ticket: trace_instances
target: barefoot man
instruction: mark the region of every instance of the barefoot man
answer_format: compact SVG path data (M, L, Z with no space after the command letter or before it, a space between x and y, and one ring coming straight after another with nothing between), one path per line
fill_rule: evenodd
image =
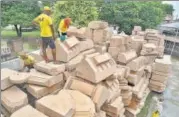
M56 62L56 51L55 42L54 44L55 39L54 28L52 22L52 18L50 17L51 13L51 9L49 7L45 6L44 9L43 13L39 15L39 16L34 19L32 23L37 26L40 26L40 35L42 39L42 49L44 61L45 60L48 64L49 60L47 56L46 49L49 46L52 50L53 60L55 64Z

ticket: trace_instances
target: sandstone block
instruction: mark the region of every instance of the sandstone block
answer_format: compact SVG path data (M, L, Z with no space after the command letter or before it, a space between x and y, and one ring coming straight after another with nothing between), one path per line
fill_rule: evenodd
M24 106L28 104L28 99L26 94L18 88L16 86L12 86L14 87L9 88L4 91L2 91L1 96L2 105L10 112L8 113L12 113Z
M50 76L46 74L39 72L33 69L32 71L31 69L30 76L28 79L27 83L37 85L49 87L54 86L52 85L56 84L60 82L63 82L64 81L63 78L63 74L60 74L56 76Z
M81 39L85 39L87 36L86 37L87 33L87 28L85 27L81 27L83 28L78 29L76 33L76 37Z
M112 38L110 40L110 47L120 47L120 46L125 44L125 38L121 36L117 35L116 35L112 36Z
M17 72L13 70L5 68L1 69L1 90L4 90L12 86L13 85L10 81L9 78L13 76L13 74L17 74Z
M93 97L92 98L93 101L95 105L97 110L99 110L101 107L106 101L109 97L110 92L108 90L105 86L101 85L98 85L96 88L96 90Z
M50 75L55 76L65 71L65 64L55 64L51 62L52 63L46 63L45 61L41 61L41 62L35 64L34 67L35 69L39 71Z
M36 99L38 99L52 93L58 90L61 90L63 88L64 84L65 83L59 82L61 83L58 83L50 87L45 87L36 85L32 85L28 84L27 87L26 86L28 92L33 95Z
M97 53L98 52L102 54L106 53L107 51L107 50L106 46L100 45L95 45L95 47L94 47Z
M157 74L153 73L152 76L152 78L150 79L160 82L166 82L168 78L168 76Z
M77 90L91 97L94 93L96 86L90 83L86 82L83 80L78 79L74 77L69 80L71 81L68 81L66 85L68 86L65 86L69 89L73 90Z
M115 101L109 104L105 104L102 108L102 110L113 113L116 115L119 115L120 111L124 108L124 104L122 102L122 98L119 96Z
M114 60L112 58L108 53L102 54L97 53L95 54L89 55L84 58L81 63L80 62L76 69L77 73L77 77L78 76L84 79L94 83L98 83L114 73L116 68L116 64ZM86 70L87 69L89 70Z
M73 26L69 27L68 31L67 29L67 34L69 37L74 36L78 35L77 34L77 30L79 30L75 27L71 27Z
M24 107L15 112L10 116L13 117L49 117L45 115L32 107L33 106L28 105Z
M44 97L39 100L37 100L36 105L37 110L38 110L46 115L50 117L72 117L75 112L75 102L72 97L67 91L63 90L62 90L56 95L49 95Z
M30 74L28 73L20 73L16 72L18 73L12 74L14 75L9 78L9 79L11 83L15 84L19 84L26 83L28 79L30 76Z
M165 56L161 59L156 59L155 61L155 65L153 66L154 70L166 73L169 73L171 68L171 60L169 55L163 55Z
M84 56L90 54L95 53L95 49L92 49L84 51L72 59L68 62L66 64L66 68L68 71L72 71L76 69L77 65L83 60Z
M81 43L73 36L68 38L63 42L59 41L61 40L57 40L55 41L56 49L56 60L59 61L67 62L76 56L80 53L80 47L79 43ZM47 50L46 50L48 58L51 60L53 59L51 49L47 48Z
M119 48L117 47L109 47L108 49L108 53L115 59L113 60L117 60L118 53L120 52Z
M108 38L108 33L110 33L107 28L105 29L101 29L95 30L93 31L93 35L92 40L93 40L95 44L99 44L108 40L107 36Z
M141 56L131 61L126 65L131 68L130 69L130 70L135 71L137 71L146 64L145 63L146 58L143 56Z
M89 28L94 29L104 29L108 27L108 23L107 22L99 21L91 21L88 25Z
M118 62L125 64L126 64L132 60L137 57L137 55L135 51L126 51L128 52L120 53L119 52L118 58Z
M93 102L89 97L78 91L72 90L67 90L67 91L71 96L73 99L75 103L75 112L73 116L74 117L94 117L95 113L95 106Z
M87 40L80 41L79 46L80 46L80 50L81 52L87 50L92 49L94 46L94 44L92 40L90 39L85 39Z

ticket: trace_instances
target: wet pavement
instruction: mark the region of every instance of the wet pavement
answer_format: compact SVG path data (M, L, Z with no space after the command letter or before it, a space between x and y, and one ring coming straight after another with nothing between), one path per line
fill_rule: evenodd
M151 117L151 113L153 112L153 109L151 108L153 104L152 99L153 96L162 97L164 97L163 108L162 114L161 117L179 117L179 58L174 58L173 56L172 61L172 66L171 75L169 77L166 89L164 93L162 94L153 93L153 92L149 94L149 95L146 101L145 106L142 110L140 114L136 117Z

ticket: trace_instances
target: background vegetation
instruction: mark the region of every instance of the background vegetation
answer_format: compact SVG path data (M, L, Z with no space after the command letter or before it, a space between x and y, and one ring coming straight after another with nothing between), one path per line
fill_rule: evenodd
M28 0L24 1L12 1L14 2L6 1L1 1L2 7L2 25L5 26L10 25L8 24L14 25L16 32L17 36L21 37L22 36L23 36L21 27L30 27L33 19L40 14L44 5L48 5L52 7L53 9L53 15L52 15L56 29L57 29L59 23L62 18L67 16L71 17L73 21L73 25L75 25L79 27L86 26L90 21L95 20L103 20L109 22L109 24L119 26L119 32L124 31L129 34L131 33L133 26L138 25L142 26L143 29L148 28L154 28L159 24L161 23L164 18L167 14L172 14L173 12L173 8L172 6L167 4L163 4L160 2L149 1L145 2L111 2L111 0L106 0L86 1L82 0L70 1L57 1L57 0L50 2L44 2L40 5L35 1ZM5 34L8 32L4 32Z

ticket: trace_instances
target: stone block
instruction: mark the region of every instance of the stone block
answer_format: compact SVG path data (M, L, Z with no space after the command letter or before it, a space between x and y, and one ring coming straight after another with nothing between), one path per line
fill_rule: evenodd
M115 59L113 60L117 60L118 52L119 54L120 50L118 47L109 47L108 49L108 53Z
M34 51L28 54L31 56L37 61L35 62L39 62L44 60L42 56L42 52L39 50L35 50L37 51Z
M99 21L92 21L88 24L88 28L93 29L104 29L108 27L108 23L107 22Z
M1 101L3 106L7 109L9 113L12 113L16 111L22 107L28 104L28 101L27 94L26 94L18 88L16 86L12 86L14 87L9 88L4 91L1 92Z
M66 64L66 70L71 71L75 70L78 64L83 60L84 56L90 54L95 53L96 50L95 49L92 49L84 51L72 59L68 62Z
M114 73L116 68L116 64L115 62L109 54L107 53L102 54L96 53L97 54L92 54L87 56L83 59L81 63L80 62L76 69L77 73L77 77L78 76L84 79L94 83L98 83ZM87 69L89 70L86 70Z
M17 72L13 70L7 68L3 68L2 70L1 68L1 90L4 90L12 86L13 84L14 83L10 82L9 78L13 76L13 74L17 74Z
M133 87L132 92L133 90L133 94L137 95L140 91L140 89L141 89L143 84L145 83L146 79L145 78L141 78L137 85Z
M125 38L121 36L117 35L115 35L111 37L110 42L110 47L120 47L120 46L125 44Z
M95 30L93 31L93 35L92 40L93 40L95 44L99 44L103 42L107 41L108 37L107 39L108 33L109 33L107 28L105 29L101 29Z
M75 36L76 38L77 32L78 29L76 27L72 26L71 25L67 31L67 35L70 36L68 37Z
M144 56L141 56L131 61L126 65L131 68L129 69L133 71L137 71L141 68L144 67L146 59Z
M157 59L156 58L155 63L153 67L154 70L166 73L169 73L171 69L171 60L169 55L163 55L165 56L161 59Z
M155 45L152 43L147 43L143 45L142 49L146 51L147 52L151 52L156 50L157 49L156 45Z
M73 98L67 91L63 90L62 90L56 95L49 95L42 98L38 100L37 99L36 106L37 110L38 110L46 115L50 117L72 117L75 113L75 102Z
M11 83L16 84L21 84L26 83L28 79L30 76L30 74L28 73L22 73L16 72L18 73L12 74L14 75L9 78L9 79Z
M137 31L142 31L142 27L140 26L134 26L134 29L132 30Z
M31 94L37 99L38 99L52 93L58 90L61 90L63 88L64 84L64 82L59 82L61 83L54 84L53 86L49 87L45 87L36 85L32 85L28 84L26 87L27 91Z
M55 76L65 71L65 64L55 64L51 62L49 63L44 62L46 61L43 61L36 63L34 66L35 69L39 71L50 75Z
M73 116L74 117L94 117L95 113L95 106L93 102L89 97L78 91L72 90L68 90L66 91L70 94L73 99L75 103L75 112ZM66 117L68 117L67 115Z
M33 106L28 105L24 107L15 112L10 116L13 117L49 117L45 115L32 107Z
M137 56L136 52L131 50L132 51L122 52L124 53L119 53L118 58L118 62L125 64L126 64L137 57Z
M124 108L124 104L122 102L122 97L119 96L115 101L109 104L104 104L104 107L103 105L102 110L107 111L107 113L108 115L108 112L113 113L116 115L119 115L121 110Z
M87 82L86 82L83 80L78 79L74 77L70 78L72 79L68 79L71 80L66 83L66 88L72 90L77 90L85 94L86 95L90 96L90 97L94 94L96 86L91 83Z
M85 39L87 36L86 37L87 33L87 28L85 27L81 27L83 28L78 29L76 33L76 37L81 39Z
M55 41L56 49L56 60L59 61L67 62L76 56L80 53L80 43L77 39L77 38L73 36L68 38L63 42L59 41L61 40L57 40ZM47 55L50 60L54 59L52 58L52 54L51 49L47 48Z
M99 110L101 107L106 101L109 97L110 92L108 90L105 86L101 85L98 85L96 88L96 90L93 97L92 98L93 101L95 105L97 110Z
M153 72L152 77L151 79L159 82L166 82L168 78L168 76L163 75L154 73Z
M37 85L49 87L54 86L52 85L56 84L60 82L63 82L64 81L63 78L63 74L60 74L56 76L51 76L37 71L33 69L33 70L30 71L30 77L28 79L27 83Z
M105 111L101 111L101 110L95 114L95 117L106 117L106 112Z
M80 52L82 52L86 50L92 49L94 46L94 44L92 40L90 39L85 39L87 40L80 41L79 46L80 44Z
M107 51L107 50L106 46L100 45L95 45L95 47L94 47L97 53L98 52L102 54L106 53Z
M135 50L138 55L140 54L140 52L142 49L143 44L146 42L143 37L135 36L133 36L132 38L131 45L130 43L131 48Z

